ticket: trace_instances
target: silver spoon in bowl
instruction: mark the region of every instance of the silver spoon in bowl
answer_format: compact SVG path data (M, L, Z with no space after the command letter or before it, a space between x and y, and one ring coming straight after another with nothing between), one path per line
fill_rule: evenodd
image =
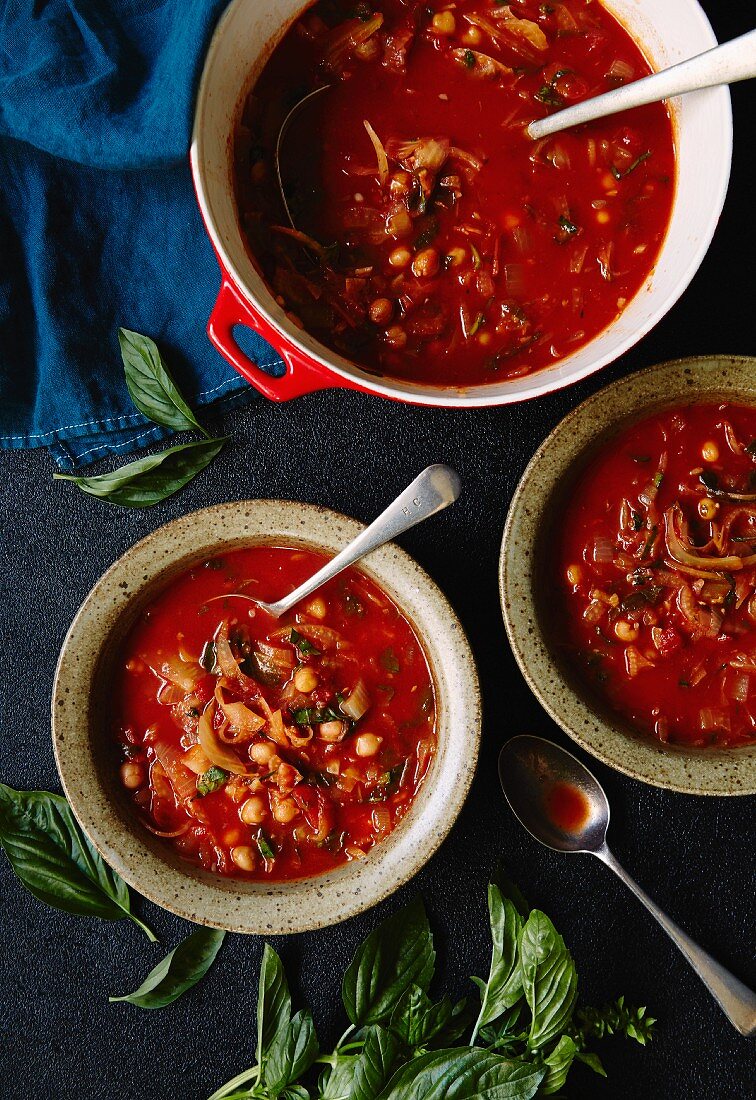
M504 794L514 814L525 828L536 840L555 851L592 854L613 870L662 926L704 983L734 1027L744 1036L756 1035L756 995L710 956L665 915L619 864L605 842L611 813L607 797L596 777L570 753L551 742L535 736L521 735L510 740L502 749L499 758L499 777Z
M623 111L663 100L688 92L756 77L756 29L737 38L678 64L598 96L588 99L529 124L527 134L534 140L539 140L566 129Z
M428 467L364 530L316 573L288 595L273 604L247 597L270 615L279 618L325 583L374 550L454 503L461 493L461 481L457 473L449 466L437 464Z

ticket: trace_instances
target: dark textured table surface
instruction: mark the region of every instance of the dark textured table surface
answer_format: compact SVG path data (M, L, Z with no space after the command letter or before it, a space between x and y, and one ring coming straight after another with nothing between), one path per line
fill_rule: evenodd
M472 993L466 976L487 971L489 946L485 906L487 878L501 857L530 900L550 913L575 953L584 999L598 1003L623 993L659 1018L657 1037L648 1049L611 1039L600 1050L610 1077L606 1083L578 1066L565 1094L573 1098L742 1098L753 1094L753 1044L737 1035L682 958L623 886L594 860L557 856L531 841L504 806L496 778L496 756L504 739L516 732L533 731L569 744L530 695L508 650L497 600L497 559L503 522L512 491L534 448L569 408L608 381L667 358L715 352L753 354L753 257L756 253L752 158L754 86L733 89L736 140L733 182L722 222L703 267L680 303L640 346L597 379L535 403L508 409L461 413L413 409L354 394L327 391L281 407L261 401L223 420L234 441L222 459L174 500L147 512L128 513L101 504L52 479L53 463L45 452L0 455L1 595L1 779L16 787L58 789L49 733L48 705L55 661L68 624L80 602L102 571L133 542L175 516L212 503L258 496L311 500L368 521L427 462L448 461L464 477L465 495L453 509L400 540L443 588L463 621L479 664L485 711L481 758L471 796L449 839L417 878L379 908L324 933L275 940L289 972L297 1001L311 1005L325 1042L344 1029L338 1005L339 977L356 945L378 920L421 891L436 931L443 987L453 994ZM254 1008L262 939L229 936L209 978L174 1005L156 1013L107 1003L107 996L133 989L163 954L132 925L70 917L44 907L23 890L3 859L0 863L0 1096L9 1100L129 1098L199 1100L252 1061ZM708 950L754 986L752 799L698 799L651 788L594 765L614 808L610 840L618 856L663 907ZM753 8L746 0L707 0L704 5L721 40L751 29ZM144 902L139 909L169 947L191 930L178 919Z

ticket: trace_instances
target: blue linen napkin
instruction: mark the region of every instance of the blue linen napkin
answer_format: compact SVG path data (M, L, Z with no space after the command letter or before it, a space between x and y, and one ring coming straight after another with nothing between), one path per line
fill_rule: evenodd
M194 97L207 44L225 0L0 0L0 445L9 448L47 446L63 469L85 464L110 453L125 454L167 434L136 413L125 386L117 339L118 325L150 335L157 343L191 406L239 402L254 392L208 343L204 328L219 286L219 272L195 202L188 163ZM248 334L244 346L262 367L280 374L282 360L259 337Z

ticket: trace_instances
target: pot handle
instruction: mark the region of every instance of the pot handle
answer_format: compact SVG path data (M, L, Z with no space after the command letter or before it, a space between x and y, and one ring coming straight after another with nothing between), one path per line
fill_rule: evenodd
M339 386L353 388L350 384L314 363L286 342L284 337L246 302L228 277L224 275L219 293L208 322L207 333L212 344L232 365L244 377L260 392L273 401L282 402L316 391ZM279 351L287 368L283 376L275 377L264 371L243 352L233 336L233 326L243 324L251 328Z

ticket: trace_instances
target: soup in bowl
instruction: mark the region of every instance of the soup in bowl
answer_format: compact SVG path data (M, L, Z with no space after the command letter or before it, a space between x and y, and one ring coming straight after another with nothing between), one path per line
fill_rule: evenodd
M744 794L756 792L756 715L751 681L756 637L756 463L752 433L756 427L754 359L714 357L667 363L613 384L585 401L556 427L531 460L514 496L504 533L500 566L501 599L507 633L522 673L549 714L570 736L604 762L646 782L684 792L702 794Z
M708 247L724 202L731 158L731 115L727 88L714 89L583 127L541 144L528 143L523 125L569 102L691 56L716 44L696 0L606 0L606 4L434 4L311 5L285 0L262 6L251 0L234 0L220 24L210 48L198 97L191 162L200 206L223 271L222 290L208 327L210 338L234 366L270 397L279 400L328 386L345 386L423 404L455 406L493 405L534 397L583 378L629 349L666 313L692 279ZM246 358L233 335L238 324L250 326L271 342L284 359L285 373L276 379ZM277 194L271 157L285 113L314 88L322 88L294 120L283 144L282 176L295 228L288 223Z
M335 923L377 903L420 869L448 833L466 797L477 760L481 708L474 662L458 620L437 587L405 553L389 544L276 621L253 601L285 595L362 529L355 521L317 507L285 502L253 501L216 506L172 522L133 547L99 580L76 616L62 649L53 693L53 740L63 788L80 823L103 856L135 889L164 907L198 923L253 933L300 931Z

